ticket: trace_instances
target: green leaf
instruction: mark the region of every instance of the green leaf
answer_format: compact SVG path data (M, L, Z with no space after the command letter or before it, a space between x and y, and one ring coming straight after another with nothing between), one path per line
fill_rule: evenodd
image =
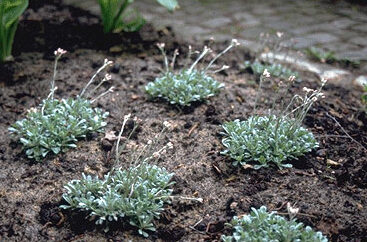
M18 19L28 6L28 0L0 0L0 8L4 10L0 12L3 13L0 15L1 21L1 25L6 27L4 28L9 28L14 22L18 20Z
M12 46L16 30L18 24L18 20L22 13L24 12L28 5L28 0L0 0L0 62L4 61L10 57L11 57Z
M157 2L166 8L170 11L173 11L177 9L178 8L179 8L178 2L175 0L157 0Z

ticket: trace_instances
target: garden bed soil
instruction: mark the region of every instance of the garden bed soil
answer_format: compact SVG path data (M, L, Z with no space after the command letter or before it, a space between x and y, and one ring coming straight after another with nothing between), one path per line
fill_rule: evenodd
M1 65L0 86L0 239L8 241L44 241L48 240L85 241L122 241L126 239L143 241L136 231L117 222L107 234L100 228L95 228L93 221L84 220L84 216L59 209L59 205L65 203L62 199L63 185L73 179L80 179L83 172L100 176L108 172L113 163L112 142L103 139L104 133L79 142L78 148L54 157L48 157L43 163L36 163L27 159L21 149L21 145L9 136L8 127L17 120L25 117L27 110L39 104L43 98L47 97L53 64L53 50L60 47L69 51L60 61L56 85L58 89L55 95L60 98L77 95L106 57L116 62L111 71L113 79L103 88L113 85L117 88L114 93L99 100L96 105L110 112L106 132L118 131L124 116L129 113L142 120L139 131L132 141L141 146L160 131L161 124L165 119L173 124L173 128L160 143L172 142L175 148L163 156L158 164L175 173L174 194L182 196L203 198L205 202L172 201L155 224L158 229L145 240L170 241L208 241L219 240L221 235L231 233L224 225L234 216L248 213L251 207L266 205L269 209L285 213L287 201L299 208L302 214L297 216L298 220L324 233L332 241L360 241L367 238L367 168L366 149L347 137L340 127L327 114L333 116L354 140L366 145L366 116L360 101L361 91L352 87L347 89L328 83L324 90L326 98L312 108L305 121L305 126L311 130L320 142L320 148L292 162L295 168L280 170L274 167L257 170L232 167L229 159L221 155L221 123L235 119L247 119L251 114L256 91L255 76L239 71L240 64L248 55L243 49L232 51L218 63L229 64L231 69L214 76L226 85L222 92L205 103L180 110L163 102L149 100L144 90L145 85L159 75L162 68L162 59L155 46L155 42L164 42L172 54L174 48L180 48L182 54L179 63L181 63L188 43L181 42L168 28L157 32L147 24L140 32L109 35L103 35L98 17L54 1L35 1L25 13L18 30L14 47L15 61ZM304 86L317 88L320 84L313 75L302 73L302 82L296 82L290 93L301 93ZM266 88L261 97L261 107L269 107L269 100L274 95L271 88ZM225 45L216 44L214 50Z

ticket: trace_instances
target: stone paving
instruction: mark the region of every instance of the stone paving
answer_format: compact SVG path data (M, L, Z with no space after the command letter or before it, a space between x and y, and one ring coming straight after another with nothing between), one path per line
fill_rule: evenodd
M361 69L367 72L367 6L352 5L341 0L332 2L324 0L232 0L180 0L180 9L171 14L153 0L138 0L133 4L143 15L146 19L158 28L162 28L166 26L172 26L175 32L188 40L198 41L212 37L219 41L235 38L239 39L248 49L256 51L259 47L259 33L274 33L278 31L285 32L284 36L295 43L294 47L301 50L313 46L327 50L334 51L338 57L362 61ZM78 6L97 14L99 13L99 7L96 0L64 0L64 2Z
M288 37L296 41L295 47L300 49L315 46L328 50L335 51L339 57L346 57L356 60L367 60L367 7L352 5L339 0L332 4L328 1L314 0L278 0L274 1L266 0L180 0L180 9L173 13L168 12L153 0L137 0L134 4L148 21L152 22L157 27L173 26L174 30L185 38L197 40L206 39L213 36L220 40L229 39L235 37L242 40L246 43L255 47L260 33L264 32L273 33L277 31L285 32ZM96 0L65 0L65 2L76 4L95 13L99 13L99 8Z

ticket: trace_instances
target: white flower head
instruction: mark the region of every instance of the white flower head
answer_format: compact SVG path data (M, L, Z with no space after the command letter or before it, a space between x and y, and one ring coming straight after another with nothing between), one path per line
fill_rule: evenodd
M105 77L104 77L106 81L113 79L112 78L112 76L111 75L107 73L106 75L105 73Z
M37 112L37 108L33 107L32 107L26 111L28 112L26 113L30 113L35 112L33 113Z
M327 79L324 79L324 77L321 81L321 82L324 86L327 82Z
M167 121L164 121L163 123L164 127L169 128L171 128L172 125Z
M297 78L293 75L291 76L290 76L288 80L291 82L292 82Z
M289 202L287 204L287 209L288 213L292 216L290 217L293 217L299 213L299 208L295 208L291 206Z
M280 38L285 34L282 32L278 32L280 31L276 32L277 37Z
M124 119L125 121L129 119L130 119L131 115L131 113L130 113L126 115L125 114Z
M170 141L168 144L167 142L167 148L169 149L173 149L173 145Z
M305 93L314 92L315 90L305 87L303 87L303 91L307 92Z
M109 66L107 65L112 65L113 63L113 61L110 61L106 58L104 61L104 65Z
M56 56L60 56L59 57L66 53L67 53L67 51L60 48L58 48L58 49L54 51L54 55Z
M268 78L270 78L270 74L267 69L265 69L262 75Z
M147 144L150 145L153 143L152 140L148 140Z
M151 155L156 159L158 159L160 156L159 152L155 152Z
M163 49L165 47L165 43L158 43L156 44L158 48Z
M232 39L231 44L231 45L235 46L239 46L240 44L238 40L236 39Z

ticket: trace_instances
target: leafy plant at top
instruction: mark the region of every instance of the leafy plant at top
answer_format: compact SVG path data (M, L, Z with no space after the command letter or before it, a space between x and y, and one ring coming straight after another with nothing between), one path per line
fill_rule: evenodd
M28 0L0 0L0 58L0 62L4 61L11 58L12 47L16 30L19 22L19 18L28 6Z
M234 217L229 226L235 230L231 236L222 236L222 240L225 242L232 242L236 241L241 242L253 242L268 241L289 242L293 241L306 242L312 241L313 242L326 242L329 240L320 232L315 232L311 227L307 226L305 227L303 223L299 223L294 219L288 220L283 217L278 215L274 212L267 212L266 206L263 206L258 209L251 208L251 213L242 217Z
M60 49L55 52L56 57L55 62L53 79L51 83L51 91L49 95L41 104L39 108L32 108L28 113L26 118L18 121L9 128L9 131L15 135L21 142L28 158L34 159L40 162L48 153L58 154L76 146L77 139L86 137L89 133L100 132L106 124L105 120L108 114L100 109L91 107L93 102L104 95L112 91L112 88L92 100L83 98L83 95L88 87L94 80L98 73L113 63L106 59L104 64L93 77L89 82L80 95L75 98L70 98L58 100L54 98L54 92L57 89L54 84L56 76L58 59L67 51ZM103 80L97 85L93 92L104 82L110 79L108 73Z
M144 18L140 14L140 13L134 10L128 9L128 6L134 2L134 0L98 0L100 7L102 15L102 19L105 33L109 33L115 31L121 31L121 30L130 32L139 30L145 23ZM175 0L157 0L157 2L171 11L175 10L178 6L178 2Z
M128 221L130 225L137 227L139 234L148 237L147 231L156 231L152 220L159 217L165 203L169 203L172 198L173 200L171 186L173 183L171 180L173 173L169 173L166 169L154 165L160 157L168 149L172 149L173 145L169 143L158 150L158 145L165 131L169 128L169 124L165 121L162 131L155 137L154 141L150 141L141 148L134 146L130 152L126 152L125 148L127 143L137 126L135 125L126 142L120 146L121 137L126 123L131 116L126 114L116 145L116 158L112 171L105 175L103 179L95 178L83 174L83 179L69 182L65 187L66 191L63 196L68 205L60 206L65 209L72 209L78 211L83 211L87 213L87 217L91 217L95 219L97 224L103 224L105 227L105 231L109 231L109 223L113 221ZM130 165L128 169L117 168L121 163ZM195 200L201 202L201 199L188 198L180 197L186 199ZM126 156L123 162L121 156L122 151Z
M150 97L157 98L163 98L172 104L176 104L180 106L190 106L192 102L204 100L219 93L220 89L225 85L218 82L208 75L209 70L217 59L232 48L240 44L236 40L232 40L231 44L225 49L213 58L205 68L197 68L199 61L203 59L211 50L205 46L202 52L193 64L188 68L186 67L192 55L191 47L190 46L186 64L182 70L175 72L173 70L178 51L175 50L172 62L168 65L168 60L164 48L164 44L158 44L158 47L161 51L164 57L165 67L166 69L162 76L157 78L154 82L150 82L145 88ZM228 66L224 66L218 70L212 72L215 73L223 70L229 68Z
M278 166L281 169L285 167L292 167L292 165L283 163L288 159L294 159L319 146L312 133L302 127L302 123L307 113L313 104L318 98L323 97L322 89L327 81L322 81L321 87L317 90L313 90L308 88L304 88L305 96L295 95L285 108L282 101L280 105L280 111L275 112L275 106L278 98L285 95L278 90L273 100L272 107L268 115L262 116L255 114L248 119L244 121L236 120L224 123L222 126L224 130L222 143L226 149L221 153L234 159L233 165L250 165L254 164L254 169L258 169L264 167L268 167L271 162ZM258 96L262 85L265 79L271 77L266 69L260 79L259 89L255 99L254 110L256 114L256 108ZM291 77L284 89L286 91L296 77Z
M346 66L358 67L360 64L360 62L348 59L349 58L339 58L335 56L335 52L331 51L324 51L318 48L314 47L310 47L305 50L306 54L312 59L318 61L322 63L327 63L329 64L336 63L336 62Z
M272 76L284 79L289 79L289 77L294 76L296 77L296 80L299 76L298 72L294 71L290 70L292 69L287 68L280 64L264 64L260 62L256 61L252 62L252 63L249 61L245 61L244 66L245 70L250 70L256 75L260 77L266 68L268 71Z

